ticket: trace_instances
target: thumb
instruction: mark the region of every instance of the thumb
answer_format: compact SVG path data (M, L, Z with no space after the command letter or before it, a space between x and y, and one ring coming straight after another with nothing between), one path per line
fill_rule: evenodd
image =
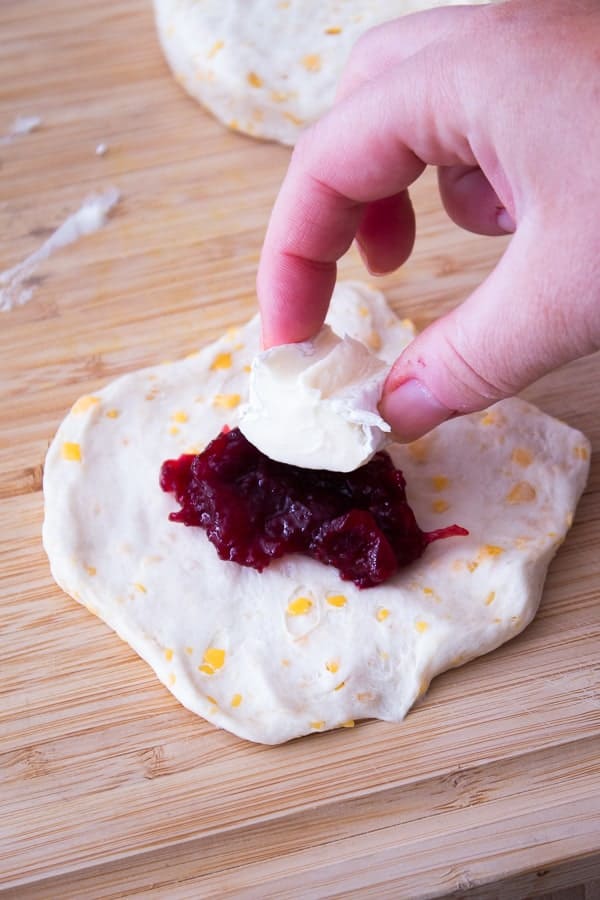
M549 242L547 229L535 229L523 223L495 269L464 303L423 331L405 350L393 366L385 384L380 410L391 426L397 441L406 442L414 440L450 417L480 410L501 399L513 395L548 371L572 359L593 351L599 334L591 334L584 300L585 288L572 261L581 256L562 229L551 229L558 237Z

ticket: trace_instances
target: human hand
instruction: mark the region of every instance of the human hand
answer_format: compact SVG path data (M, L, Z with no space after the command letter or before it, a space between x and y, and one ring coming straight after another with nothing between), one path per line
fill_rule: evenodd
M515 231L507 249L490 275L461 305L423 331L395 362L386 383L380 407L399 440L411 441L453 415L472 412L515 393L551 369L600 348L600 8L599 0L516 0L495 6L447 7L411 15L371 30L357 43L341 81L335 107L301 137L270 218L257 281L265 346L310 339L322 325L336 278L336 262L355 239L372 274L389 273L407 260L414 244L415 220L407 189L428 165L438 166L441 198L451 219L468 230L492 236Z

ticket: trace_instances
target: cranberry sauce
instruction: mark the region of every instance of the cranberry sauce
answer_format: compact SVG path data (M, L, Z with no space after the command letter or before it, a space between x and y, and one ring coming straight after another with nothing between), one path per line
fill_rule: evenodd
M182 509L169 515L172 521L203 528L221 558L262 571L271 561L289 553L299 552L337 568L343 580L352 580L359 588L375 586L389 579L397 570L420 557L428 544L437 539L469 533L456 524L430 533L421 531L406 500L405 480L386 452L380 452L367 464L350 473L306 469L273 461L247 441L239 429L223 430L200 455L182 455L179 459L166 461L161 468L160 483L163 490L174 495Z

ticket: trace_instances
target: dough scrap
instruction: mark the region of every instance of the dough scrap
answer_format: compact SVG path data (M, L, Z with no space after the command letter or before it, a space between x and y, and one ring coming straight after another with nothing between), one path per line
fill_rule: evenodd
M333 105L337 81L355 43L361 35L371 27L404 14L435 6L459 4L464 0L349 0L341 4L335 0L161 0L154 0L157 30L164 53L176 79L189 94L205 106L228 127L250 135L293 145L303 129ZM470 0L479 4L487 0Z
M248 367L259 348L259 322L256 318L187 359L124 375L95 394L80 398L61 424L47 455L44 477L45 515L43 538L54 578L66 592L101 618L151 666L162 683L190 710L243 738L270 744L345 725L367 716L399 722L436 674L491 650L519 633L534 618L548 565L570 526L589 468L589 444L584 435L519 399L504 400L485 412L449 421L412 446L391 445L390 452L408 480L408 497L422 528L428 530L455 522L468 528L471 535L433 543L419 560L384 585L363 591L340 579L336 570L303 557L290 556L271 564L262 574L219 559L203 531L167 520L177 503L157 485L163 460L199 450L226 424L235 426L248 389ZM369 344L374 333L380 337L379 355L389 363L412 337L412 330L393 316L382 295L354 282L337 285L328 320L333 329Z

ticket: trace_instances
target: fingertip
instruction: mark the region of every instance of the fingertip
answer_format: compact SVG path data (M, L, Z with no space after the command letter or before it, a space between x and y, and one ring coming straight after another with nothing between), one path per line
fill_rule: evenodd
M377 276L393 272L409 258L414 245L416 226L414 212L408 191L403 191L397 194L372 202L365 206L355 239L360 254L370 274Z
M261 265L257 279L257 290L261 315L262 342L265 349L285 343L295 343L310 339L318 332L324 321L331 296L335 285L337 269L335 262L321 263L280 252Z
M438 168L438 181L441 199L448 215L456 225L474 233L492 236L499 236L513 233L516 228L514 220L486 176L478 166L464 165L456 165Z

